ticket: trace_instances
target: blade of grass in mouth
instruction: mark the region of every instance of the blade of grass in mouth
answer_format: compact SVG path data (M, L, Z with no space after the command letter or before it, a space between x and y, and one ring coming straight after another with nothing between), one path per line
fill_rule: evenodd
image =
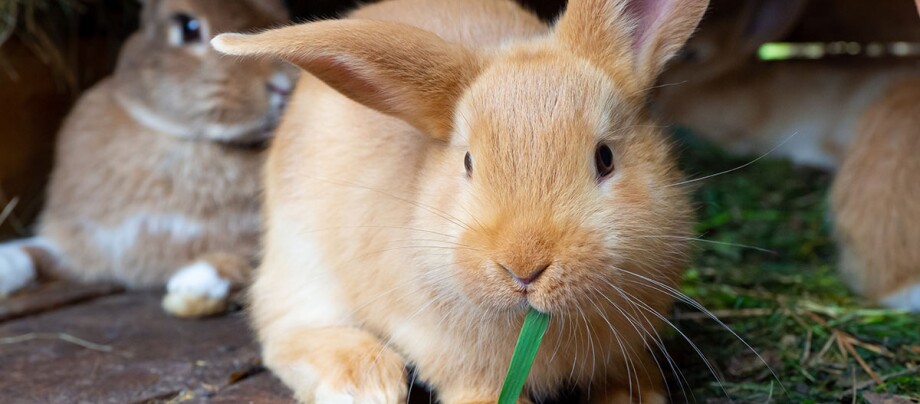
M531 308L527 314L521 330L501 392L498 402L500 404L514 404L520 395L531 369L540 345L549 323L550 316Z

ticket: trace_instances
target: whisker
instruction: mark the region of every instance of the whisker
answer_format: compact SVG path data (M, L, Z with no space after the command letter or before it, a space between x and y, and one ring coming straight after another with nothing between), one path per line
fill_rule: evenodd
M638 235L633 238L655 238L672 239L694 241L716 245L735 247L753 250L774 255L780 254L776 251L760 247L749 245L736 243L705 239L698 237L672 236L662 236L648 235L646 236Z
M312 176L311 179L336 185L345 186L349 186L357 188L364 189L407 203L411 205L425 209L439 217L463 228L469 231L474 231L459 219L439 209L405 198L400 197L372 187L348 182L337 182L332 180L324 179L318 177Z
M666 356L669 365L672 371L680 374L678 381L682 394L686 397L683 383L681 379L683 375L673 362L657 332L653 335L645 326L638 321L638 319L628 315L622 308L603 293L597 293L602 297L624 317L631 325L638 335L647 335ZM651 354L652 358L657 366L663 381L668 392L669 402L673 401L671 395L670 387L663 368L655 355ZM644 314L639 313L635 311L635 306L632 311L637 314L641 314L654 331L655 328ZM653 350L646 339L642 338L643 344L651 353ZM604 279L608 286L615 287L609 280ZM613 329L612 324L604 317L609 327ZM627 303L630 303L627 298Z
M787 143L789 141L799 133L794 131L794 133L765 153L751 161L740 166L727 170L713 174L698 178L688 180L665 186L666 187L671 187L684 185L706 180L715 177L731 173L745 168L752 165L765 158Z
M633 299L632 303L645 310L653 315L675 330L691 347L703 361L705 365L719 384L720 388L729 400L734 402L721 380L716 371L715 368L699 347L681 330L664 316L634 296L625 291L620 288L617 288L617 292L626 299L628 295Z
M655 289L662 292L668 293L673 297L691 306L705 314L719 325L725 329L741 342L757 357L759 361L765 365L773 377L780 385L780 386L787 395L789 393L775 372L757 350L752 347L748 342L701 304L678 290L670 286L650 278L619 268L614 268L622 273L629 274L658 286L661 290L640 282L633 283Z

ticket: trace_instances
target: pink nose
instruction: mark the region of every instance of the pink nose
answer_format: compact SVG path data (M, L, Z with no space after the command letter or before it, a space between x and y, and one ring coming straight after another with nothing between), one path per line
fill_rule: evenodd
M523 286L528 286L535 282L546 270L551 264L542 264L535 267L525 274L521 275L518 274L518 271L514 271L503 265L499 264L513 279Z

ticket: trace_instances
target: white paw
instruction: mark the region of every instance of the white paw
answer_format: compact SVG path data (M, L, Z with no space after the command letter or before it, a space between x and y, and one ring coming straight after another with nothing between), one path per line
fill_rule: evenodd
M325 386L319 386L315 393L315 403L344 404L355 404L355 397L348 393L331 389Z
M26 286L36 278L36 268L30 256L21 248L17 246L0 246L0 296L5 296Z
M375 404L386 404L406 401L405 397L406 393L405 389L394 388L390 391L386 391L378 389L370 390L360 390L356 388L348 389L343 391L330 388L326 386L320 385L316 390L314 403L345 404L354 404L358 403Z
M228 279L221 278L216 268L206 262L200 261L185 267L176 272L167 283L167 293L163 300L162 305L165 311L178 317L201 317L220 313L225 311L232 283Z
M920 284L916 284L889 295L881 299L882 304L888 307L915 312L920 312Z

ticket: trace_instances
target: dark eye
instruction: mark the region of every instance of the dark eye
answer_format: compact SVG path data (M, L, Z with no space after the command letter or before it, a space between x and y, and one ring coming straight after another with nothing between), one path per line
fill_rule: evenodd
M173 18L174 23L170 37L172 43L176 45L184 45L200 43L202 42L202 28L199 20L189 15L180 13L175 15Z
M469 152L467 152L464 159L464 163L466 171L468 177L471 177L473 168L472 165L472 161L471 156Z
M608 145L604 144L599 144L596 149L595 156L595 162L598 178L603 179L613 172L614 168L613 155L612 151Z

